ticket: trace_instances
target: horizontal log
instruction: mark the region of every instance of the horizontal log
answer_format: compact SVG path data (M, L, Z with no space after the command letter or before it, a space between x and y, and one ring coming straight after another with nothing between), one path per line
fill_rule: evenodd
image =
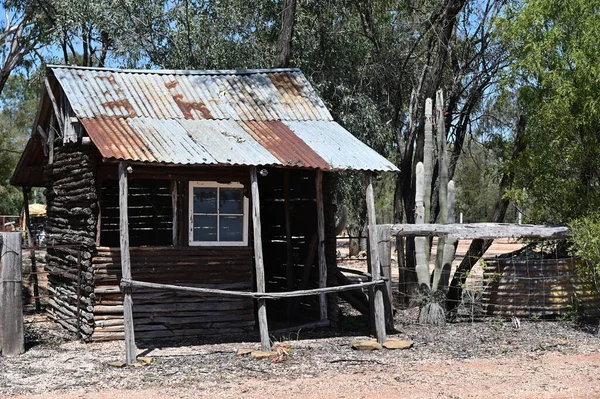
M256 299L277 299L316 295L323 293L332 293L365 288L372 286L385 284L385 280L378 280L369 282L352 284L340 286L303 290L284 292L266 293L235 291L228 291L224 290L182 286L144 282L135 280L128 280L122 279L121 284L124 286L152 288L176 291L190 292L220 296L227 296L244 297Z
M391 226L391 235L396 236L410 237L419 236L452 236L456 238L473 239L517 238L536 238L559 239L566 238L570 235L568 227L564 226L520 225L500 223L477 223L475 224L396 224Z

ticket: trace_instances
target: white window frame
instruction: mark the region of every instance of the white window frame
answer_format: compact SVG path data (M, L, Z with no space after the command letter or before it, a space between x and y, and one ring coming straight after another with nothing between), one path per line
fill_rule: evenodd
M242 204L243 220L242 233L243 239L239 241L195 241L193 236L194 222L194 188L200 187L207 188L239 188L243 189L244 185L238 182L226 183L221 183L214 181L189 181L189 203L188 207L189 221L189 246L248 246L248 224L249 202L248 198L243 194L243 206ZM219 223L221 214L219 212L218 206L219 202L220 190L217 190L217 236L219 233ZM222 214L226 216L230 214Z

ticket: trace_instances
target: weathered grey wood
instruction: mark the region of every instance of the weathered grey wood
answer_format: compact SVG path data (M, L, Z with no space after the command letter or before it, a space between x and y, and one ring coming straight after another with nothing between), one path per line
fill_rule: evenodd
M327 268L325 254L325 232L323 186L323 172L320 170L316 170L316 199L317 211L318 233L318 244L319 278L319 288L324 288L327 284ZM325 294L321 294L319 298L320 320L327 320L327 298Z
M77 143L78 139L78 134L75 125L78 125L77 117L75 119L75 124L74 124L72 120L74 116L71 106L68 99L62 90L60 96L61 100L64 130L63 131L63 144Z
M129 247L128 220L128 191L127 166L125 162L120 162L118 167L119 181L119 198L120 220L120 247L121 259L122 279L130 280L132 278L131 269ZM131 365L136 362L136 349L132 310L131 287L123 287L123 310L125 330L126 364Z
M172 245L177 247L178 243L178 185L177 181L173 180L171 182L172 210L173 214L172 223Z
M52 104L54 113L54 116L58 122L60 130L61 131L65 130L64 129L63 123L64 123L60 112L59 105L57 101L48 79L47 77L45 80L45 87ZM50 126L50 130L52 131L52 123Z
M565 226L520 225L501 223L477 223L475 224L396 224L391 226L391 234L395 236L446 236L450 235L457 238L474 239L513 238L546 238L561 239L569 236L569 229Z
M44 156L48 156L48 135L40 125L37 126L37 131L38 131L42 140L42 147Z
M394 330L393 312L393 300L392 291L391 270L391 225L381 225L376 227L376 234L381 267L381 271L383 278L386 282L384 288L384 298L385 320L386 328L389 332Z
M154 283L135 280L127 280L123 279L120 286L127 287L149 288L187 292L216 296L235 297L244 297L258 299L271 299L275 300L279 299L315 295L348 291L382 285L386 282L382 279L373 280L368 282L351 284L322 288L284 292L274 292L270 293L263 292L233 291L198 287L193 287L174 285ZM96 305L94 309L105 309L100 305Z
M365 172L366 184L366 199L368 223L369 244L371 268L372 278L374 282L380 280L380 263L378 246L376 241L375 224L376 226L375 208L373 188L373 175L369 172ZM374 312L375 330L378 343L383 344L386 340L385 319L384 310L383 291L381 286L376 285L374 289L374 296L373 300Z
M251 186L252 206L254 251L255 257L255 270L257 286L257 290L260 294L265 292L265 281L262 242L260 211L260 204L258 183L256 167L251 167L250 172ZM268 323L265 299L258 299L258 319L262 351L270 351L271 349L268 327Z
M22 269L21 246L21 233L16 232L14 233L0 233L0 340L3 356L15 356L24 353L24 337L23 314L22 291Z
M52 165L54 162L54 149L55 133L54 122L56 119L55 114L52 114L50 118L49 130L48 139L48 165Z

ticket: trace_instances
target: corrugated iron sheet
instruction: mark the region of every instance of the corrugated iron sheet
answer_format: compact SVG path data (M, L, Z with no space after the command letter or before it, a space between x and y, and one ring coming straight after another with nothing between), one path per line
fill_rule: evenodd
M350 170L397 171L394 165L361 142L335 122L319 97L301 72L296 69L241 71L137 71L68 67L49 67L62 87L74 111L103 157L111 159L177 164L269 165L316 168L326 170Z
M222 119L245 120L332 120L331 115L299 69L276 73L210 75L187 73L174 74L152 73L155 71L121 72L114 70L61 67L51 67L52 71L66 93L78 116L82 118L89 118L101 116L142 117L162 119Z
M293 121L286 121L286 125L316 153L328 162L332 169L337 170L365 170L388 171L397 171L398 169L390 162L368 146L360 141L336 122L318 121L307 121L303 122Z

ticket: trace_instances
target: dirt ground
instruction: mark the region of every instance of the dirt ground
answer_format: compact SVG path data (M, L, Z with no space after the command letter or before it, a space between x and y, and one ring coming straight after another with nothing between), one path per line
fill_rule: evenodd
M291 352L285 361L278 363L236 355L238 348L258 348L257 342L189 345L173 347L157 347L139 346L139 354L152 357L153 362L148 366L117 368L110 366L110 362L124 359L124 347L121 342L96 343L88 344L66 340L55 331L37 323L28 329L28 341L32 347L22 356L11 358L0 357L0 397L13 398L103 399L124 398L172 399L179 398L436 398L600 398L600 343L595 327L564 321L522 321L518 329L509 321L490 319L480 321L452 323L442 329L414 324L414 310L399 313L394 337L413 340L415 345L409 350L384 350L365 352L351 349L350 343L353 338L368 338L359 332L330 330L302 331L278 338L291 344Z
M0 357L0 397L15 399L110 399L241 398L537 398L600 398L600 339L597 334L597 326L566 321L522 320L518 326L510 320L483 317L479 314L464 312L458 322L440 328L416 324L417 314L415 310L398 311L395 318L396 333L389 336L414 341L413 347L407 350L356 351L351 348L350 342L356 338L368 339L367 321L346 309L341 330L326 329L299 331L272 338L290 344L290 353L284 361L276 363L235 354L241 348L259 349L258 342L217 343L211 342L184 342L175 346L138 344L138 355L152 357L152 363L142 367L113 368L109 363L124 360L124 346L122 342L93 343L87 344L71 340L50 324L36 323L27 325L27 352L22 356L11 358ZM365 269L359 262L351 261L346 267ZM506 248L498 247L497 252L504 252Z

